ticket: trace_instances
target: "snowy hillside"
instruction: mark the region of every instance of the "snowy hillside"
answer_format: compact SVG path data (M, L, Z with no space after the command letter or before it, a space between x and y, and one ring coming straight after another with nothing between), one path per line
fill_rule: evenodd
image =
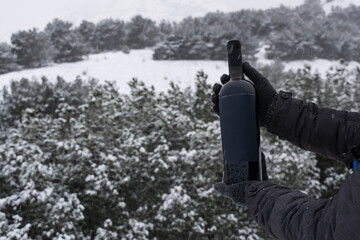
M97 78L102 82L107 81L116 81L120 91L125 93L129 90L127 83L134 77L147 83L156 86L156 90L165 90L168 86L170 81L174 81L182 86L192 86L192 83L195 78L197 71L203 70L209 75L212 82L217 81L219 76L227 69L227 63L224 61L158 61L151 60L153 52L150 48L145 50L132 50L130 54L125 54L121 52L112 52L90 55L88 59L80 62L56 64L52 66L8 73L0 76L0 86L8 85L11 79L19 79L22 77L39 79L42 76L47 76L50 80L54 80L59 75L63 77L68 81L75 79L79 75L86 79L87 76Z
M24 70L0 75L0 87L8 85L12 79L17 80L23 77L40 79L43 75L54 81L58 75L64 77L66 81L71 81L80 75L84 80L88 77L93 77L98 79L102 82L107 81L116 81L119 91L126 94L129 90L127 83L134 77L144 81L147 85L154 85L159 92L167 89L171 80L177 83L182 87L194 86L194 81L197 71L202 70L209 75L209 82L213 83L217 82L222 74L227 72L227 62L223 61L208 61L202 60L192 61L188 60L174 61L156 61L152 60L152 55L153 51L150 48L145 50L132 50L130 54L125 54L121 52L112 52L90 55L86 60L74 63L63 63L41 68ZM312 61L301 60L285 63L285 70L296 70L306 64L311 65L313 69L323 73L331 66L337 65L338 61L332 61L319 59ZM273 62L263 58L263 50L257 55L260 64L269 64ZM349 67L360 66L360 64L355 62L350 62Z

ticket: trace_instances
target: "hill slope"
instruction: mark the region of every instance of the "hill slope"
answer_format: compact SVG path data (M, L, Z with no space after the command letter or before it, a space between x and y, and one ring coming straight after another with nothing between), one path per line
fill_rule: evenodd
M327 13L330 13L332 8L335 7L345 8L352 4L359 6L360 5L360 1L356 0L322 0L323 8Z
M80 62L56 64L46 67L34 69L29 69L0 75L0 88L9 84L12 79L17 80L23 77L40 79L42 76L46 76L50 80L54 81L58 75L63 77L68 81L73 81L78 75L85 79L92 77L96 78L103 82L107 80L116 82L120 92L127 93L129 90L127 83L134 77L144 81L146 84L156 86L156 90L163 91L167 89L171 80L177 83L182 87L194 86L194 81L197 71L202 70L209 75L209 82L214 83L218 81L220 76L227 71L227 61L212 61L202 60L192 61L188 60L174 61L156 61L152 60L152 55L153 51L149 49L143 50L134 50L129 54L125 54L121 52L111 52L91 55L85 60ZM313 69L323 73L331 66L338 65L338 61L333 61L318 59L319 60L309 61L303 60L284 63L285 70L296 70L306 64L311 65ZM264 59L262 54L263 50L258 54L259 64L271 64L273 61ZM360 64L355 62L350 62L349 67L360 66Z

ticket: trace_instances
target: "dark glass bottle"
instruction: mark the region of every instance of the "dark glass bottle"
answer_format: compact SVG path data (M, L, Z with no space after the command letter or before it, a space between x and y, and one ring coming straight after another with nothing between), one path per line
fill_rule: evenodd
M231 184L239 182L255 180L262 180L261 169L260 142L260 132L256 110L256 93L253 84L249 81L244 79L242 71L242 66L241 45L239 40L232 40L227 43L229 70L230 79L221 89L219 96L219 105L224 163L224 177L223 181L227 184Z

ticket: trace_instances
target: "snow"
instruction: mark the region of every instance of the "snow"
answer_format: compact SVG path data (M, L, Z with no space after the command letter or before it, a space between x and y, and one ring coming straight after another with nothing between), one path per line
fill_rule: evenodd
M2 198L1 200L0 198L0 210L2 210L4 208L7 201L7 199L6 198ZM1 211L0 213L1 215Z
M45 202L47 199L52 193L54 189L51 187L46 188L44 191L42 191L40 192L38 198L39 201L41 202Z
M78 76L82 76L85 80L90 76L98 79L102 82L109 81L115 81L121 93L128 93L130 89L127 84L134 76L148 85L154 85L157 90L162 91L167 89L171 80L183 87L190 86L194 86L195 78L197 71L203 70L209 75L209 79L212 83L218 80L222 73L226 72L227 64L225 61L157 61L152 60L152 55L153 51L149 49L144 50L134 50L129 54L125 54L121 52L112 52L90 55L86 60L74 63L69 63L55 64L51 66L41 68L24 70L0 75L0 87L10 84L12 79L18 80L24 77L32 79L33 78L39 79L43 76L47 76L50 81L55 81L58 75L62 76L65 80L70 81L74 80Z
M358 0L335 0L328 2L326 1L328 0L322 0L323 6L323 8L327 14L331 13L333 7L336 7L345 8L351 5L351 4L359 6L360 5L360 1Z
M285 61L281 61L284 66L284 70L287 71L291 70L293 71L297 71L300 67L301 69L304 65L308 65L311 66L312 73L316 72L325 77L326 72L332 67L336 67L340 65L339 60L316 59L314 60L307 60ZM267 45L262 45L259 50L257 54L254 56L258 59L257 62L258 64L265 65L269 65L274 63L276 61L269 59L266 58L266 51ZM360 63L353 61L349 62L347 68L349 69L353 69L357 67L360 67Z
M273 63L275 61L266 58L266 48L268 48L268 45L260 44L260 48L258 49L258 53L254 56L258 59L258 63L265 65L268 65Z
M284 63L285 69L285 71L291 70L295 71L300 67L306 65L307 65L311 66L312 70L312 72L317 72L321 75L325 77L325 75L324 75L330 68L334 68L340 65L338 60L336 60L316 59L316 60L309 61L311 60L299 60L295 61L287 62ZM359 62L351 61L347 67L349 69L353 69L360 66Z
M196 74L199 70L203 70L209 77L207 81L211 84L219 81L220 76L228 71L226 61L198 60L188 60L170 61L168 60L156 61L152 59L152 49L146 49L144 50L132 50L129 55L122 52L110 52L91 55L83 61L72 63L53 64L52 66L34 69L28 69L0 75L0 89L4 86L9 86L11 80L18 80L23 77L31 79L36 79L40 80L42 76L46 76L51 81L55 82L58 75L61 76L67 81L72 81L78 76L87 79L91 77L98 79L101 84L107 81L115 81L118 88L121 93L129 93L130 88L127 84L131 79L135 77L145 82L148 86L153 85L157 91L166 91L169 87L170 80L178 84L183 88L190 87L194 88ZM311 66L313 71L323 74L332 66L338 66L340 61L333 61L321 59L310 61L304 60L284 62L285 70L296 70L307 64ZM274 61L265 59L264 46L257 55L259 64L270 64ZM356 62L350 62L348 68L360 67L360 64Z
M206 190L202 189L198 189L198 195L201 197L206 198L210 198L211 194L214 192L214 188L212 187Z
M183 186L176 186L172 188L171 188L169 194L163 194L162 198L163 202L162 206L161 206L160 210L166 210L172 208L177 204L181 205L182 206L186 203L190 201L192 201L191 200L190 196L186 194L186 190L181 187Z

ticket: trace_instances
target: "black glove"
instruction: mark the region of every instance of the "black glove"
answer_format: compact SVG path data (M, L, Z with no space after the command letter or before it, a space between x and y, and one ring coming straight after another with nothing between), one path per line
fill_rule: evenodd
M255 69L247 62L244 62L242 65L243 72L254 84L256 90L257 98L257 110L259 115L260 121L260 126L267 126L271 118L273 110L271 106L277 97L278 95L277 93L268 80ZM212 102L214 103L213 110L215 113L219 114L219 93L221 89L222 85L217 83L213 84L213 90L214 94L211 97ZM220 79L222 84L224 84L229 81L230 78L229 75L223 74Z
M226 197L231 199L235 204L240 205L246 204L245 203L245 189L251 184L258 181L249 181L247 182L241 182L234 184L228 185L222 182L220 183L216 183L214 187L215 190L222 195ZM261 153L262 169L262 175L263 181L267 181L268 180L265 157L263 153Z

